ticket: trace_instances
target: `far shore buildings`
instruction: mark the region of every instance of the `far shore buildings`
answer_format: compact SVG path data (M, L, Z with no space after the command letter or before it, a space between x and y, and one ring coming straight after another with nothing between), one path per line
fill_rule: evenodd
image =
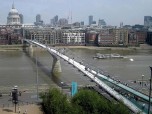
M41 18L41 16L39 13L36 17L36 21L34 26L34 24L24 24L23 21L23 15L18 12L18 11L13 4L8 14L7 20L7 24L3 25L0 25L0 45L2 45L21 44L24 38L36 40L42 43L52 45L71 45L69 46L75 45L96 46L119 46L123 47L132 46L139 46L139 44L147 43L152 45L152 31L149 31L151 26L151 16L145 16L144 22L145 26L141 25L137 25L131 26L127 25L125 26L124 27L122 23L120 28L119 28L111 26L107 26L105 21L103 19L99 19L98 25L93 19L92 15L89 16L89 25L87 26L84 25L84 22L80 23L81 22L76 22L72 24L68 24L68 20L65 18L60 18L59 20L57 14L52 20L52 22L53 26L45 26Z
M128 30L124 29L119 29L116 28L112 29L102 29L99 34L98 37L98 43L97 41L98 45L99 46L128 46Z
M37 28L31 29L27 28L24 33L26 34L24 35L26 38L36 40L42 43L52 45L72 45L70 46L75 45L85 45L85 32L83 30L73 29L57 29L45 28L41 29L43 28Z

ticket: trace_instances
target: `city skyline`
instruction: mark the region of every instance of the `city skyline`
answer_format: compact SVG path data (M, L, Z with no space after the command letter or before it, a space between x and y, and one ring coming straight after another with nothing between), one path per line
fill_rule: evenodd
M19 13L23 14L24 18L24 23L33 23L35 22L35 18L37 14L40 14L42 19L46 24L49 23L50 25L50 19L57 15L61 18L67 18L71 19L71 14L72 16L72 22L76 22L77 21L79 22L84 21L87 26L89 21L87 16L92 15L95 21L98 22L99 19L103 19L106 21L107 25L110 25L119 26L121 21L125 24L124 25L144 24L144 16L152 16L151 12L152 8L151 6L152 2L151 0L123 0L125 1L119 0L108 0L110 1L104 0L98 0L94 1L90 0L82 0L84 1L76 0L21 0L14 0L15 7L19 12ZM0 8L0 24L6 24L7 22L7 17L10 10L12 6L13 0L0 0L2 4ZM71 20L68 21L71 22Z

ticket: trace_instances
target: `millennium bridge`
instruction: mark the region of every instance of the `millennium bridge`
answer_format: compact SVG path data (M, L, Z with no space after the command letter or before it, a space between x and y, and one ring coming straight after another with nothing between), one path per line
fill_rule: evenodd
M129 109L135 113L140 113L145 114L146 112L142 110L143 109L139 107L125 96L121 95L120 92L117 91L104 82L103 80L105 80L110 83L135 96L138 98L139 98L148 103L149 101L149 97L146 95L130 87L125 84L119 82L113 79L109 76L107 76L87 67L88 66L83 65L83 63L78 62L72 58L69 57L62 53L61 53L57 50L56 50L52 47L50 47L44 44L40 43L35 40L24 39L24 43L25 42L29 43L29 53L32 57L33 53L33 49L32 45L35 45L41 47L45 49L50 53L53 58L53 63L52 72L55 74L60 73L62 72L60 62L60 58L64 59L66 61L70 64L71 64L77 69L83 73L83 74L87 76L93 81L106 91L106 92L119 101L123 102ZM150 100L150 103L152 103L152 100Z

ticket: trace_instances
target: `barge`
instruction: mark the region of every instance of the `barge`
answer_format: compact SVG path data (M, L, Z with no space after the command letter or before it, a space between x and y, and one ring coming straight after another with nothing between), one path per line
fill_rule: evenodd
M113 54L104 54L96 53L96 55L92 58L102 59L106 59L119 58L123 58L125 57L115 53Z

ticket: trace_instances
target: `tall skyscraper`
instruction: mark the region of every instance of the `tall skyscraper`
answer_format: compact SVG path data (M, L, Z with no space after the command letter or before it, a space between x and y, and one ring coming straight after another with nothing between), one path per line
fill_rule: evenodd
M59 22L58 21L58 16L57 14L54 18L55 23Z
M50 22L51 26L54 26L54 18L49 20L51 21Z
M89 25L91 25L93 21L93 16L91 14L89 17Z
M53 26L57 26L58 24L58 15L54 16L51 20L51 25Z
M147 27L152 27L152 17L150 16L144 16L144 26Z
M120 28L123 28L123 22L120 22Z
M37 23L41 21L41 16L42 15L38 14L36 16L36 21Z
M84 21L82 21L80 22L81 26L84 26Z
M42 15L38 14L36 16L36 22L34 22L34 24L39 26L43 26L43 20L41 20L41 16Z
M20 23L23 24L24 20L23 19L23 15L21 14L19 14L20 18Z

